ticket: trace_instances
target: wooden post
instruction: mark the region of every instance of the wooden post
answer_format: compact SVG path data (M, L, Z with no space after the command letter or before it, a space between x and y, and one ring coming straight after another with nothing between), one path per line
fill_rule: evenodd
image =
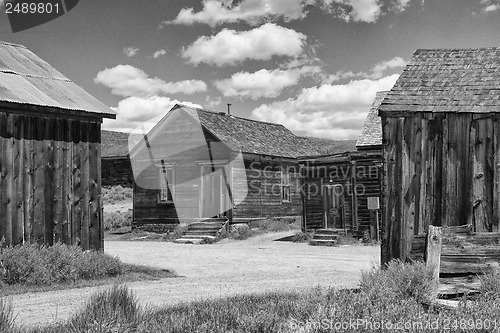
M442 237L442 228L430 225L428 231L427 236L426 257L426 266L427 270L431 272L433 288L433 296L436 297L439 284L440 260L441 255Z

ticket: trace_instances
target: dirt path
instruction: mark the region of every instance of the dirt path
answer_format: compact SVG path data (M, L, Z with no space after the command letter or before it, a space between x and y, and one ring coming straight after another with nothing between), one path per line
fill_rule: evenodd
M122 261L129 263L142 264L175 270L182 277L155 281L142 281L129 284L143 303L157 306L207 298L221 297L242 293L260 293L277 290L297 290L314 286L355 287L358 282L360 271L368 269L379 262L380 247L368 246L318 247L295 243L272 241L290 233L279 233L260 236L244 241L224 240L220 243L208 245L193 245L156 242L141 242L107 241L104 249L109 254L119 256ZM99 287L26 294L14 296L14 306L18 322L27 325L35 325L65 319L78 310L91 293L104 287Z

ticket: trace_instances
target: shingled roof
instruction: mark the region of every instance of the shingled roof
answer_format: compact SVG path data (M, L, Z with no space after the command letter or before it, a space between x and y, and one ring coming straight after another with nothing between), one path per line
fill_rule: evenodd
M130 133L129 133L101 130L101 155L103 158L116 157L125 157L129 154L128 145L128 140Z
M382 128L381 119L378 114L379 108L382 102L389 92L384 91L382 92L377 92L374 100L366 118L363 127L356 143L357 148L366 148L374 146L382 146Z
M280 124L258 121L206 110L182 105L176 105L172 110L179 108L187 112L200 121L201 125L212 134L220 140L236 151L240 150L244 153L249 153L272 156L295 158L299 156L320 154L321 153L316 146L304 138L296 136L289 130Z
M68 110L90 113L97 113L100 117L115 118L115 113L108 107L93 97L32 52L22 45L0 42L0 102L15 103L49 107Z
M490 48L468 49L420 49L415 52L401 75L383 102L380 108L380 112L404 112L408 111L425 112L475 112L479 113L492 112L500 112L500 47L491 47Z

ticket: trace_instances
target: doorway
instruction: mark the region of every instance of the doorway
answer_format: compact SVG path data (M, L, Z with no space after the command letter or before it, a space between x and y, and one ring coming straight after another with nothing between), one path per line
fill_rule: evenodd
M342 185L325 185L323 189L323 196L324 200L323 204L324 210L324 229L345 229L344 197L344 193Z
M205 218L227 218L228 213L227 208L227 184L223 173L225 169L221 166L213 166L202 166L201 189L201 198L200 217Z

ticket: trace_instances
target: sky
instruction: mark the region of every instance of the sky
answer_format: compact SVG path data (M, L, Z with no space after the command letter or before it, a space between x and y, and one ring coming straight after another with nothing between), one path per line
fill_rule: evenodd
M222 112L231 104L231 113L237 116L282 124L296 134L342 140L357 138L376 92L390 89L415 50L421 48L463 48L500 46L500 0L201 0L82 0L71 11L53 21L25 31L13 33L3 9L0 14L0 40L24 45L92 95L117 112L117 120L104 119L103 129L128 132L165 114L176 102Z

